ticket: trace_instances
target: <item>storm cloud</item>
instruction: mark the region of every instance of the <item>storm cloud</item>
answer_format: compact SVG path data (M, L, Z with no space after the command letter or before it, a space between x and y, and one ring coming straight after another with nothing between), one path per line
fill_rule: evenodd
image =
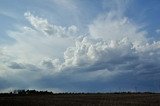
M127 3L124 5L119 7L119 2L117 5L118 10L115 8L97 16L88 26L88 32L84 35L79 32L79 28L75 25L66 26L56 25L48 21L48 20L35 15L32 12L28 11L24 13L24 18L29 22L25 25L20 25L16 27L16 30L8 30L7 33L10 38L14 40L13 44L0 45L0 90L3 91L14 89L30 89L51 90L55 92L90 92L123 91L134 91L136 87L140 91L158 91L160 82L160 41L151 41L143 27L143 25L138 24L125 15L125 11ZM107 6L106 8L111 8Z

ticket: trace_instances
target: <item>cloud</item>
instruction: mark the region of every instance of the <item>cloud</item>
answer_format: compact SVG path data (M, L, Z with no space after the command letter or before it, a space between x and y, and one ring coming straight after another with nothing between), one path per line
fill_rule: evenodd
M138 45L138 46L131 42L125 38L120 41L112 41L108 42L99 40L101 41L92 40L86 37L85 38L81 38L74 43L76 43L74 47L71 47L66 50L64 54L64 63L62 63L62 69L68 68L67 69L67 70L71 70L86 71L86 72L90 71L105 70L107 73L108 71L115 72L113 71L119 72L123 71L124 72L131 72L129 71L136 73L148 73L159 74L159 64L156 64L159 60L158 56L160 51L159 50L159 41L151 44ZM156 59L157 57L156 62L155 61L155 57ZM154 70L151 69L155 68L154 69Z
M94 19L93 23L89 25L89 32L92 37L96 38L100 38L104 39L108 41L113 40L120 40L126 37L131 41L135 43L143 43L147 42L146 35L147 35L147 31L146 30L142 30L144 29L144 25L141 23L136 23L131 19L127 17L126 12L127 11L129 7L132 2L132 0L104 0L103 3L103 7L106 8L106 12L102 14L100 14Z
M11 63L8 67L9 67L13 69L24 69L24 66L21 64L19 64L15 62Z
M15 43L12 45L4 45L3 48L6 48L3 51L6 57L6 58L10 58L8 60L15 62L21 63L34 64L39 64L39 62L45 58L54 58L61 57L61 56L68 46L75 44L74 43L74 39L76 36L77 27L73 25L69 27L65 27L53 25L48 23L49 22L45 19L39 18L35 16L34 16L30 13L25 13L29 15L27 16L25 15L31 24L32 25L31 27L27 26L17 26L17 31L9 31L7 32L10 38L14 39ZM46 31L47 29L47 33Z
M3 90L9 88L25 88L48 89L52 88L56 91L106 91L106 89L113 89L118 90L117 85L125 89L133 90L133 87L141 84L142 89L145 85L147 89L152 85L152 89L156 90L154 84L151 82L159 81L160 67L159 68L160 58L160 41L149 42L145 36L147 31L141 29L141 27L124 16L118 17L115 10L111 12L101 15L89 26L89 35L83 36L78 35L78 29L76 26L72 25L69 27L58 26L50 23L47 20L34 15L27 11L24 15L26 19L30 22L31 26L18 26L16 31L8 31L8 36L15 40L14 45L6 45L0 47L0 69L2 70L0 73L0 81L4 81L7 82L7 85L3 85Z
M40 31L47 35L62 37L71 36L76 36L78 30L77 27L73 25L67 28L65 27L53 25L49 24L47 20L45 19L40 18L31 14L30 12L26 12L24 15L26 18L37 31Z
M89 25L89 29L90 35L96 38L102 38L108 41L113 40L120 40L124 38L125 37L127 37L129 40L139 42L144 42L146 41L146 37L144 36L148 33L147 32L142 30L143 27L141 25L137 25L137 24L132 22L126 17L119 17L117 16L117 12L109 12L109 13L101 15L92 23L94 24Z

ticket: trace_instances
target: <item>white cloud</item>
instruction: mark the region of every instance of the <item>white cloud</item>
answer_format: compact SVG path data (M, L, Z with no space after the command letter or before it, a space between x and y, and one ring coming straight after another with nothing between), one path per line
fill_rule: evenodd
M64 54L64 62L61 67L66 70L66 68L69 70L82 70L87 71L106 70L106 72L111 71L123 71L125 72L132 71L136 73L138 71L143 72L147 70L148 71L152 72L154 70L145 69L147 64L146 65L145 60L148 60L149 64L154 64L159 70L159 64L155 64L156 62L154 62L155 57L156 59L159 63L160 59L158 57L160 50L159 52L160 45L159 47L159 42L155 42L151 44L139 45L138 47L133 43L125 38L120 41L109 41L111 42L93 40L86 37L85 38L81 38L75 42L75 46L67 49ZM139 65L141 65L144 67L140 67L143 69L139 69Z
M33 16L30 12L26 12L28 13L25 13L26 18L27 18L33 27L33 28L26 26L25 27L19 26L17 27L17 31L8 31L8 35L13 39L15 40L15 44L11 45L6 45L2 48L5 48L5 54L6 58L10 58L8 60L15 62L21 63L34 64L39 64L40 61L44 59L42 58L54 58L61 57L61 56L66 49L68 47L74 44L74 39L78 30L76 26L73 25L69 27L56 26L56 25L49 24L47 20L45 19L40 18L36 16Z
M40 18L31 14L30 12L26 12L24 15L35 29L38 31L40 31L47 35L61 37L72 36L76 36L78 29L77 31L77 27L73 25L67 28L65 27L53 25L48 23L49 22L45 19Z
M126 37L131 41L141 42L145 42L146 41L146 37L145 36L147 32L145 31L141 31L141 27L143 27L132 22L126 17L122 17L122 18L117 16L117 12L113 11L108 13L107 14L101 15L92 23L94 24L89 25L89 31L91 35L92 36L96 38L102 38L108 41L113 40L120 40L124 38L125 37Z

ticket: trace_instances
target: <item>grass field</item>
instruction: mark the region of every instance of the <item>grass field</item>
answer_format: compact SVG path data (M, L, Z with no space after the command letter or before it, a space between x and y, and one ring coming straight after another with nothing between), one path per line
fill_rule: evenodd
M68 94L62 93L64 94L0 94L0 106L160 106L160 94L144 93L110 93L88 94L78 94L66 93Z

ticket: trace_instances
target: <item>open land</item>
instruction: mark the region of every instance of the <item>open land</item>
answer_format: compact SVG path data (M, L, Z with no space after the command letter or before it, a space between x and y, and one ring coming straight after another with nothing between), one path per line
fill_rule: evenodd
M160 106L160 94L158 93L61 93L57 94L49 93L44 93L42 94L0 94L0 106Z

